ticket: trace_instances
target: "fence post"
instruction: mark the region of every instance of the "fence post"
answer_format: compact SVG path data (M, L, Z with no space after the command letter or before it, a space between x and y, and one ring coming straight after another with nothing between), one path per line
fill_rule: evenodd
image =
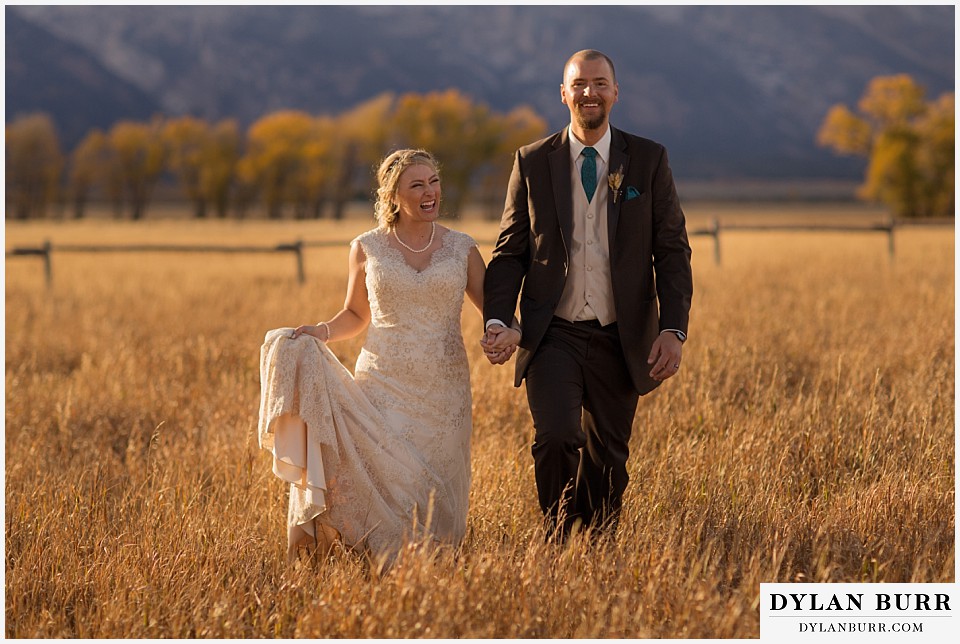
M298 283L301 284L305 283L305 276L303 264L303 248L304 244L302 239L297 239L294 243L282 243L277 245L273 250L280 252L291 252L295 253Z
M48 289L52 287L52 262L51 257L52 245L49 239L46 239L42 247L42 258L44 266L45 285Z
M891 216L888 220L886 228L888 236L888 251L889 259L893 261L895 253L895 245L894 232L896 225L895 219Z
M711 233L714 239L714 251L715 263L718 267L721 263L720 234L720 220L715 216L712 221Z
M296 255L297 269L298 283L302 285L305 283L305 276L303 258L303 243L302 239L298 239L293 245L293 248Z

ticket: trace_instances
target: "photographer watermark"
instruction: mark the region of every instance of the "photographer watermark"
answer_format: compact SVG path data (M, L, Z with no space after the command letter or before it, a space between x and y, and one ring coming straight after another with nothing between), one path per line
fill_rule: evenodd
M857 636L892 640L907 638L911 641L926 641L935 642L951 640L956 636L955 612L960 601L956 584L925 583L837 583L766 583L761 585L760 601L761 639L768 641L809 641L838 638L848 641Z

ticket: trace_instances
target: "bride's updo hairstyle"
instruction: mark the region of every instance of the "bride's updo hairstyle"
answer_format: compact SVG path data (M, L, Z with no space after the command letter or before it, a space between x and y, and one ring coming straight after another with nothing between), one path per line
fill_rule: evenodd
M375 216L380 228L389 230L395 226L399 216L399 205L396 198L398 188L399 178L406 169L417 164L428 166L435 172L439 174L439 164L432 154L422 149L401 149L393 152L386 156L379 165L376 175L378 185L374 211Z

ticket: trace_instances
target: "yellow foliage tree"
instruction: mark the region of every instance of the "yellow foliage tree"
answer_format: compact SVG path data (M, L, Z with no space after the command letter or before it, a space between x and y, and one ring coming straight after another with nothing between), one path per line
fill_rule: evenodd
M512 169L515 151L520 147L544 137L549 127L545 120L529 107L521 105L505 115L498 116L495 121L497 141L489 161L489 170L482 176L481 193L487 205L487 216L491 219L500 219L506 187Z
M424 95L408 94L399 99L393 123L394 137L401 144L428 149L435 154L440 162L446 215L460 217L463 206L477 193L484 202L499 200L502 206L503 193L512 165L512 153L520 146L542 137L548 128L546 122L528 107L519 107L507 114L494 113L488 106L474 102L456 89Z
M330 193L333 205L333 219L342 218L348 201L358 194L372 194L375 187L373 173L369 171L385 153L391 131L391 123L397 99L390 93L383 93L336 117L335 122L337 133L331 153L332 161L337 164Z
M920 145L917 151L917 169L923 186L922 193L927 201L925 211L936 214L955 214L955 98L953 93L943 95L929 106L924 115L917 121L916 126L920 141Z
M334 156L334 142L337 136L337 129L333 117L319 117L314 119L302 142L301 161L291 179L292 199L294 206L294 216L299 219L305 219L309 217L320 218L333 178L337 175L338 163Z
M480 167L492 157L497 145L496 128L492 126L493 117L488 106L475 103L457 90L424 94L406 94L399 99L394 120L395 133L403 146L426 148L437 157L442 167L444 212L451 217L460 217L462 206L468 198L472 180Z
M858 193L862 198L886 204L899 216L952 216L954 209L954 96L949 92L930 104L924 100L925 91L908 74L873 78L858 105L859 114L854 113L844 105L833 106L825 117L817 136L818 143L841 153L868 157L868 165L865 180Z
M245 187L254 187L264 203L270 218L280 218L284 205L291 204L296 218L320 217L326 203L333 202L335 219L342 217L346 203L357 193L357 168L371 165L383 151L393 100L391 95L383 94L335 117L325 116L314 117L301 111L282 111L265 116L251 126L247 134L247 152L240 160L238 171L242 192Z
M206 216L207 204L200 187L200 178L203 161L202 152L210 125L206 121L190 116L185 116L164 123L163 136L166 147L168 168L176 174L183 191L194 207L194 216L201 218Z
M226 119L215 124L209 131L201 152L200 191L208 202L213 204L218 217L223 218L227 215L231 187L234 183L241 149L241 139L239 127L234 119Z
M202 218L206 216L207 202L201 188L200 179L204 162L203 150L210 126L204 121L191 116L185 116L168 122L163 126L163 136L167 149L169 168L176 173L184 193L193 205L195 217Z
M855 155L868 156L871 146L872 132L869 123L864 119L856 115L845 105L835 105L829 111L818 133L818 144L831 147L839 153Z
M75 218L82 218L90 195L96 184L105 181L107 167L110 162L108 155L108 145L106 136L100 129L95 128L84 137L72 152L70 157L68 183L69 193L73 206Z
M131 219L138 220L144 216L154 186L165 169L166 161L166 150L163 138L163 128L161 119L156 119L150 123L141 123L126 121L115 124L108 133L108 142L116 157L116 165L131 211Z
M314 117L301 111L288 110L270 114L253 123L248 130L246 154L240 159L238 171L246 182L256 187L265 204L269 218L281 218L283 206L295 192L295 184L305 162L304 157L305 142L311 137L315 127Z
M19 117L6 126L5 134L6 144L5 162L6 166L6 194L8 218L11 211L18 220L45 214L47 206L56 198L63 164L63 157L54 124L48 115L39 113Z
M403 146L423 147L436 154L443 168L445 211L457 217L464 202L474 190L483 195L501 193L512 164L511 152L521 145L543 135L547 124L528 107L518 108L508 114L498 114L454 90L423 95L409 94L400 99L387 92L336 116L313 116L302 111L288 110L268 114L251 125L243 138L234 119L213 124L188 116L164 122L158 118L150 123L119 122L105 135L96 130L90 133L72 154L70 184L76 214L80 217L93 186L99 182L119 216L125 202L129 203L135 220L141 218L155 182L167 169L175 173L198 218L206 216L211 206L223 218L232 199L237 216L244 217L246 210L259 196L270 218L280 218L288 205L297 218L320 217L326 204L333 202L333 218L342 218L348 201L360 194L373 194L373 172L369 171L391 149Z
M210 205L214 205L219 216L225 216L228 203L229 191L239 155L239 131L235 121L227 120L212 126L205 121L190 116L186 116L166 123L163 132L167 147L169 168L177 173L183 192L193 204L195 217L202 218L206 216Z

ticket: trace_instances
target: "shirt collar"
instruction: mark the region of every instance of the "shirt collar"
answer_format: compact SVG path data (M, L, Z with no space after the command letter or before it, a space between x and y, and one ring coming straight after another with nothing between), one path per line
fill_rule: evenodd
M605 164L609 162L611 139L611 129L608 123L605 133L597 143L592 146L597 152ZM581 154L583 149L587 146L573 135L572 128L568 127L568 138L570 145L571 159L575 162Z

